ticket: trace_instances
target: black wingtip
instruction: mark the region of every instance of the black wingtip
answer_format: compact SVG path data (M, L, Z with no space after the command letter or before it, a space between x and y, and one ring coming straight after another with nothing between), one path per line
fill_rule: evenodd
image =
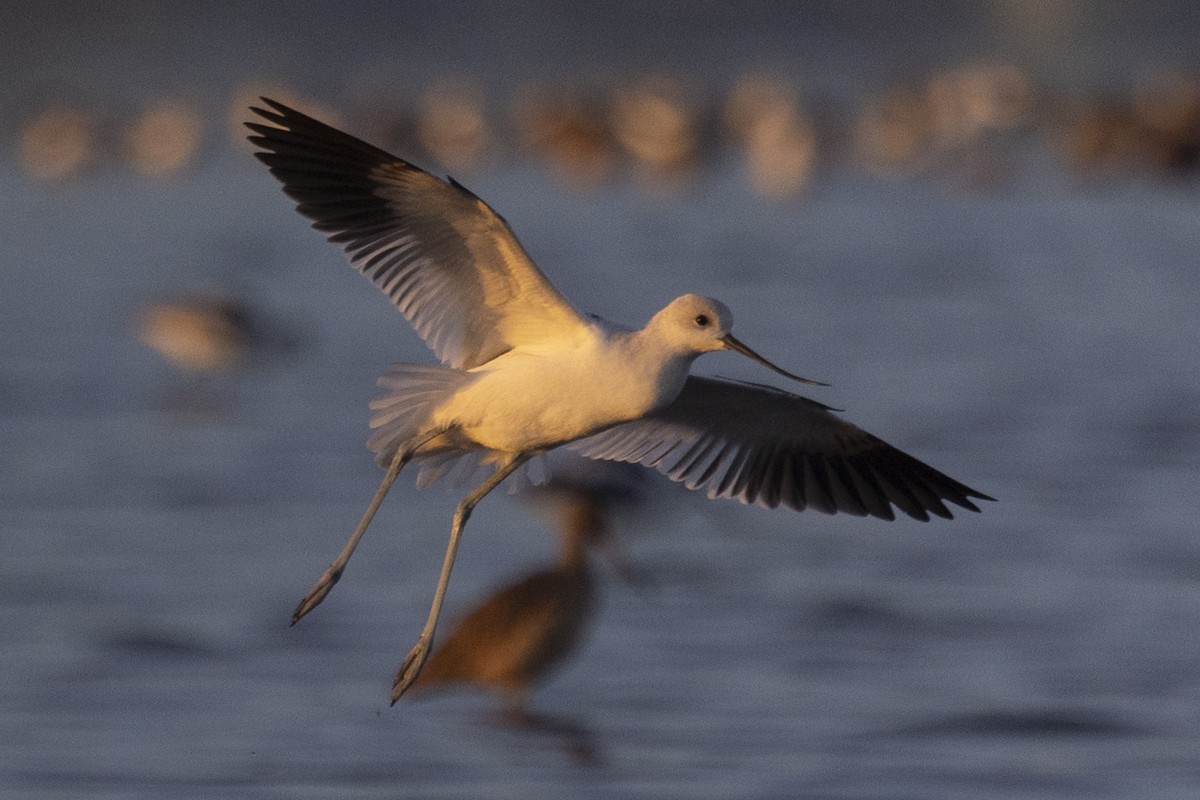
M982 509L971 500L981 500L991 502L997 502L996 498L987 495L960 484L960 496L956 497L945 497L943 498L961 508L977 513L982 513Z
M266 141L264 137L268 136L274 131L281 130L285 124L285 118L282 112L265 109L251 105L249 111L271 124L266 125L257 119L243 121L243 126L251 132L246 136L250 142L259 147L266 147ZM274 105L268 98L259 98L265 102Z
M250 107L259 114L266 115L273 113L280 115L291 114L298 114L299 112L281 102L265 96L260 96L259 100L270 108L270 112L256 107Z
M972 490L969 496L975 499L991 502L998 502L997 498ZM972 510L980 511L977 508Z
M257 132L277 130L281 128L289 129L298 123L310 123L324 127L329 127L316 119L294 108L266 96L260 96L258 100L269 108L263 108L253 105L248 107L251 112L272 124L266 127L260 122L253 120L242 123L247 127Z

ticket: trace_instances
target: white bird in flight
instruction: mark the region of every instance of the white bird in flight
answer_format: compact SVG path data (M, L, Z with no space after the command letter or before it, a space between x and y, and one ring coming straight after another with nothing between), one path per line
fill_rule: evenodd
M424 629L394 677L393 699L410 687L428 656L462 530L476 504L531 457L568 443L585 457L645 464L713 498L733 498L745 503L894 519L893 507L918 520L952 516L944 501L978 512L972 499L993 500L837 417L823 404L770 387L688 375L692 362L705 352L736 351L791 379L816 384L770 363L731 335L731 311L718 300L688 293L672 301L639 330L623 329L577 311L532 262L503 218L455 180L444 181L395 156L273 100L261 98L267 109L250 109L269 124L247 122L257 154L315 228L344 249L354 267L388 295L443 364L395 364L378 380L385 392L372 402L370 447L386 471L380 486L346 545L294 611L293 624L320 603L335 584L392 483L408 461L423 462L419 484L432 483L459 456L475 456L496 470L457 504L444 561Z

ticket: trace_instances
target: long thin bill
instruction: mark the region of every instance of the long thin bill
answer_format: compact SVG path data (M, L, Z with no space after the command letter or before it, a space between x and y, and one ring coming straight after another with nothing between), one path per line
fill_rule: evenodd
M721 339L727 348L746 356L777 373L802 383L820 386L829 386L830 384L796 375L783 369L772 363L735 338L730 333Z

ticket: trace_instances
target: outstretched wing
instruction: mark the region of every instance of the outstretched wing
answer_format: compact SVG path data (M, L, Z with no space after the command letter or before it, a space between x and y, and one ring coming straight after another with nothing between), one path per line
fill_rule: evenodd
M917 519L928 522L930 514L952 518L943 500L973 511L980 510L970 499L993 500L836 416L823 404L770 387L690 376L678 398L668 406L641 419L621 424L570 445L589 458L634 462L655 468L691 489L706 489L709 498L732 498L770 508L782 505L798 510L810 508L824 512L895 519L892 506Z
M568 336L585 322L528 257L507 223L479 198L454 181L448 183L384 151L277 102L262 97L269 109L250 109L271 124L248 122L250 141L262 149L255 154L281 182L285 193L297 202L297 209L333 242L342 246L355 267L388 295L442 362L456 368L470 369L520 345Z

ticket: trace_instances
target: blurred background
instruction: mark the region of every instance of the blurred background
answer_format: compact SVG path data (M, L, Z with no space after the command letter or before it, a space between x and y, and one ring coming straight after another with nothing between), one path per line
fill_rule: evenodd
M1200 275L1200 7L1184 1L982 0L978 2L394 3L9 2L0 7L0 793L0 797L432 797L1193 798L1200 787L1200 424ZM547 275L581 308L633 326L685 290L717 296L734 310L739 336L780 365L834 384L810 393L858 424L1000 501L950 522L886 522L715 504L647 473L642 504L622 505L609 527L653 589L633 590L599 562L591 635L532 705L555 723L531 729L494 725L492 698L472 693L387 702L391 675L422 623L458 492L399 481L335 593L295 629L288 614L357 521L380 476L363 444L375 377L392 361L432 359L399 313L298 217L244 140L247 106L266 93L466 184L507 218ZM475 513L447 600L451 619L491 590L555 561L556 541L536 505L495 494ZM755 366L712 355L698 371L770 382Z

